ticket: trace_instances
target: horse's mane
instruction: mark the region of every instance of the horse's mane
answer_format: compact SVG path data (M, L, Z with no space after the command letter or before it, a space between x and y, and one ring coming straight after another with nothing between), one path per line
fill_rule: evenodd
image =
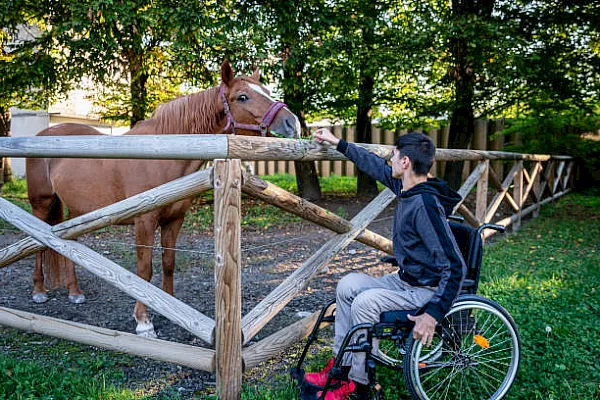
M151 118L137 124L136 129L140 124L139 131L146 131L150 124L154 134L203 133L215 133L219 122L220 115L220 101L218 95L218 87L212 87L202 92L180 97L173 100L158 107Z

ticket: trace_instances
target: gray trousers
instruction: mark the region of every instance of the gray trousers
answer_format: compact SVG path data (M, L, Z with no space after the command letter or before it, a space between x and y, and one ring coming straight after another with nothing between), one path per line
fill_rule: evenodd
M333 350L333 356L337 357L343 339L352 326L363 323L378 323L382 312L396 310L406 310L419 308L430 300L436 289L432 287L413 287L401 280L396 272L377 278L361 273L350 273L339 281L336 291L335 334ZM356 382L363 384L368 384L368 375L366 369L366 355L362 353L346 353L341 365L351 366L349 377ZM379 342L375 339L373 345L373 352L377 351ZM359 336L358 332L355 337Z

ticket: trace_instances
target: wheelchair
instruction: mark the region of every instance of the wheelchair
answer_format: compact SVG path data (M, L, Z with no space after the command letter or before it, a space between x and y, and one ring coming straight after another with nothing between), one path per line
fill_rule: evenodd
M291 372L292 377L298 381L301 400L324 399L326 393L336 387L335 378L342 376L341 361L346 353L366 352L366 367L369 378L371 399L383 399L382 387L376 382L375 367L380 366L402 372L411 397L417 400L502 399L508 392L516 377L520 359L520 340L516 325L509 313L496 302L476 294L478 286L482 257L482 230L491 229L503 232L505 228L499 225L485 224L476 229L452 221L448 221L467 266L467 274L460 293L447 315L437 324L432 344L424 346L412 337L413 322L408 319L407 315L419 315L423 310L405 310L382 312L379 323L356 325L346 334L325 387L317 387L304 381L303 363L310 347L317 339L321 325L335 322L334 307L335 299L323 307L295 368ZM394 257L385 257L381 260L397 265Z

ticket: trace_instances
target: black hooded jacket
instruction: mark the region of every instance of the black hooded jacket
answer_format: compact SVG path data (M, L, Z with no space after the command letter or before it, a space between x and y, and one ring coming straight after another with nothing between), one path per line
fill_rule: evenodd
M391 168L385 160L356 145L341 140L336 148L357 165L360 170L389 187L399 197L395 212L393 232L393 242L394 254L398 262L400 279L413 286L424 286L437 287L434 296L425 306L425 312L439 321L449 310L461 287L466 271L466 266L446 219L461 198L459 194L454 191L442 180L433 177L424 182L416 185L407 191L403 191L401 180L393 178Z

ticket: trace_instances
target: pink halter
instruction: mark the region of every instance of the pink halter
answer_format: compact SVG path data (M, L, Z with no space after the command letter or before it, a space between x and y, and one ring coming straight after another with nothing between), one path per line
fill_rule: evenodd
M223 103L225 115L227 119L227 123L222 133L230 133L235 134L235 129L242 129L260 132L263 137L267 135L269 128L281 108L286 107L285 103L278 101L272 103L263 116L260 124L247 124L237 123L234 119L230 111L229 105L225 95L225 85L221 83L219 94Z

